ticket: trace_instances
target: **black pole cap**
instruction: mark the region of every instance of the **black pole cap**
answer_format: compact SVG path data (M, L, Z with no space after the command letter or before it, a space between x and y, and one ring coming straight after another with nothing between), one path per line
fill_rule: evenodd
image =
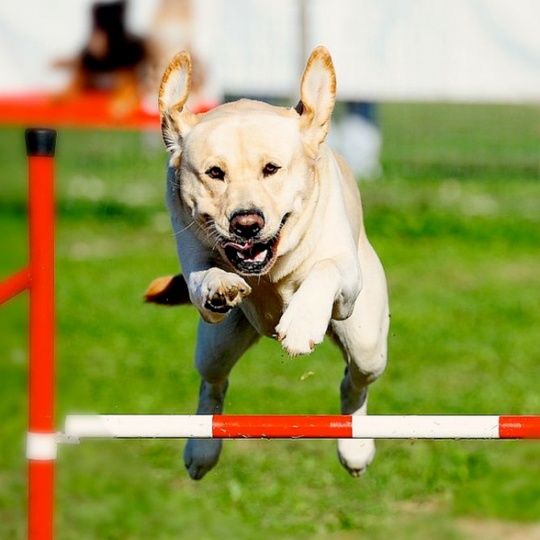
M57 133L56 130L44 128L30 128L25 130L26 152L28 156L37 156L54 157L55 153Z

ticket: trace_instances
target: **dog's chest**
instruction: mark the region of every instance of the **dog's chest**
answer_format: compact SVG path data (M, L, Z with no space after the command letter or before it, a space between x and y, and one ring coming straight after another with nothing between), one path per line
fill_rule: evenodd
M275 284L261 278L248 280L249 284L252 288L251 294L245 298L240 307L250 322L259 333L266 336L271 337L275 334L275 329L294 292L294 287L290 284Z

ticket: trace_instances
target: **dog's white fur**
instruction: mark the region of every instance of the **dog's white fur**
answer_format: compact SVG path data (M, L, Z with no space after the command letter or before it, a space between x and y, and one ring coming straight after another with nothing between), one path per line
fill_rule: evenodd
M190 92L191 64L189 54L183 51L173 59L163 77L159 99L163 136L170 155L167 195L180 260L190 299L201 315L197 341L196 364L202 378L198 414L221 414L229 373L242 354L262 336L276 337L291 356L308 353L329 334L341 350L348 365L341 386L341 409L343 414L367 414L367 386L383 372L386 363L389 316L386 283L383 268L367 238L363 224L360 197L354 177L342 159L325 144L336 93L335 73L328 50L320 46L311 53L301 84L301 100L297 108L287 109L249 100L225 104L203 115L194 115L184 106ZM185 450L186 467L193 478L202 478L217 462L221 448L220 440L189 440ZM341 463L355 476L363 472L374 456L375 448L372 440L340 440L337 447ZM255 214L262 217L254 240L240 241L234 230L233 215ZM233 264L226 248L238 254L237 261L247 256L255 267Z

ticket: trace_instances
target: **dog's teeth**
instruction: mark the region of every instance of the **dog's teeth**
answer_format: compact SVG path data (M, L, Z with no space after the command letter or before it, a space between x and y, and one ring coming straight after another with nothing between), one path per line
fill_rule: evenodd
M243 260L245 259L245 255L241 251L237 251L237 253L236 254L239 259Z
M261 262L265 260L267 254L267 250L265 250L259 253L254 257L254 261Z

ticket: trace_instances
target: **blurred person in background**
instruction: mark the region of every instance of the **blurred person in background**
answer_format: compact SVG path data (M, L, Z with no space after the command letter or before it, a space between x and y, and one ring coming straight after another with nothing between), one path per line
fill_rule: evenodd
M125 0L118 0L111 2L97 2L91 6L91 27L88 40L83 49L75 58L53 62L53 66L72 70L72 76L67 88L56 97L61 101L75 98L83 92L94 91L105 91L111 93L110 111L113 116L120 117L127 115L138 107L141 99L141 69L148 56L145 40L128 32L126 28L126 10L127 4Z

